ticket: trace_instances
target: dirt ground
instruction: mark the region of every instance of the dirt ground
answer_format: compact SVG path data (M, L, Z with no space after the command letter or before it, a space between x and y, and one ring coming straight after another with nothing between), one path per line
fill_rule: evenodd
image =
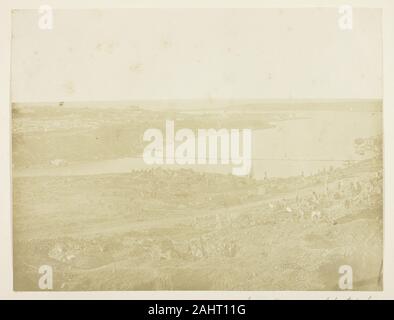
M178 196L170 186L157 194L149 194L150 186L139 182L143 177L131 174L69 177L39 177L14 179L14 242L15 290L37 290L38 267L45 264L54 266L54 290L337 290L340 265L352 265L354 290L381 290L382 236L382 206L381 195L378 190L364 201L346 189L337 199L331 190L326 199L320 199L320 217L313 217L307 206L303 213L297 209L298 197L307 199L313 191L323 194L324 184L317 177L301 178L296 192L294 180L291 184L286 179L261 182L251 181L248 189L239 184L238 178L229 177L225 188L197 196L191 188ZM364 185L376 176L375 168L360 174L366 168L349 168L334 172L327 189L335 190L337 182L360 181ZM186 172L170 179L175 184L192 180L204 182L200 174ZM223 187L227 176L215 175L206 179L223 179ZM174 173L157 170L154 174L161 176ZM230 196L234 203L222 202ZM143 194L142 198L138 195L137 190ZM248 190L247 195L239 191ZM216 196L207 200L212 193ZM263 190L280 190L271 192Z

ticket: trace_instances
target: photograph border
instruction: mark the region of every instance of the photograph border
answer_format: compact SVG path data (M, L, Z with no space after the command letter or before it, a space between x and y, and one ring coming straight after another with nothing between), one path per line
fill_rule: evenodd
M28 0L0 0L0 20L2 24L0 31L0 71L0 87L1 91L0 100L0 178L2 182L0 197L0 299L161 299L171 300L176 299L295 299L394 299L394 218L393 214L394 204L394 169L394 57L394 2L390 0L348 0L344 1L330 0L260 0L234 0L192 1L170 0L166 1L118 0L88 0L84 1L70 0L44 1ZM10 90L11 86L11 12L15 9L37 9L44 4L49 5L56 9L160 8L313 8L320 7L335 8L345 4L361 8L382 8L383 52L383 132L384 146L383 157L384 179L384 212L383 216L384 242L383 291L217 291L107 291L65 292L53 291L31 292L17 292L13 291L12 238L12 214L11 111Z

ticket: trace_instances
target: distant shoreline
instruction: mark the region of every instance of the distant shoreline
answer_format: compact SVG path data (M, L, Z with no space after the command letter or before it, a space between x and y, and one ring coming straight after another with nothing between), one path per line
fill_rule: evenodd
M124 101L71 101L49 102L16 102L12 103L12 108L34 108L55 107L67 109L89 108L106 109L124 109L168 111L192 111L221 110L258 112L259 111L358 111L382 112L383 100L375 99L353 99L301 100L196 100L146 100Z

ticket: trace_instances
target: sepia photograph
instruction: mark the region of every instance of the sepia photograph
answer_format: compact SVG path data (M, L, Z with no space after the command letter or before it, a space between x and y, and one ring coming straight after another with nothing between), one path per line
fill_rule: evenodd
M157 291L174 292L382 292L385 288L385 199L384 60L383 9L342 5L335 7L235 8L111 8L59 9L43 4L35 9L15 8L10 13L10 159L11 175L12 287L15 292L153 292ZM161 314L157 305L151 313Z

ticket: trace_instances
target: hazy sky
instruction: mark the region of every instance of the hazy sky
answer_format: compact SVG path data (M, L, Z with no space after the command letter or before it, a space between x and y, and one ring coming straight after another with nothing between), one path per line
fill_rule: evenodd
M337 9L155 9L95 10L54 11L54 29L45 31L38 29L38 11L15 11L13 16L12 75L12 101L19 102L56 101L170 99L337 99L382 98L382 39L380 10L360 9L354 11L354 24L352 32L340 30L337 23L339 16Z

